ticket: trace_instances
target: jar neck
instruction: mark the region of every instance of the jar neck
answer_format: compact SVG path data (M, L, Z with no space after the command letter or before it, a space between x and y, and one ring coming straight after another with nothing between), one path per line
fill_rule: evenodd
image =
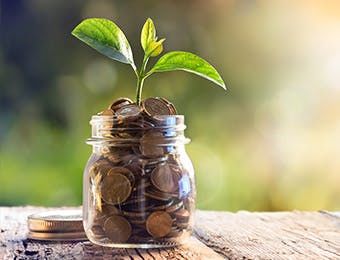
M101 116L97 115L92 117L90 123L92 127L92 136L87 141L87 143L94 146L132 146L141 144L145 144L159 146L168 146L170 145L181 146L191 141L183 135L186 127L184 123L184 116L180 115L172 116L158 116L148 120L142 117L140 118L134 118L134 120L128 120L124 118L120 118L113 116Z

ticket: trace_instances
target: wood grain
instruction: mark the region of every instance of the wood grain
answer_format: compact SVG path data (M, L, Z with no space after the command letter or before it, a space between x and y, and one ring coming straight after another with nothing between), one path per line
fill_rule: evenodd
M46 210L46 208L30 207L16 207L10 208L0 207L0 259L152 259L224 259L220 255L193 237L185 245L175 248L142 250L144 249L113 249L94 245L89 242L75 242L71 243L49 242L36 242L31 240L27 240L26 236L27 232L26 220L28 215Z
M195 228L195 234L200 240L220 254L229 259L340 259L340 219L338 216L324 212L297 212L260 213L240 212L236 213L216 212L207 212L197 211L197 217L198 221Z
M88 242L58 243L54 242L36 242L26 239L27 228L26 223L27 215L45 210L47 208L29 207L0 207L0 259L194 259L272 259L340 259L340 216L326 212L302 212L252 213L243 211L235 213L204 211L197 211L196 218L195 235L183 246L174 248L145 250L135 249L113 249L96 246Z

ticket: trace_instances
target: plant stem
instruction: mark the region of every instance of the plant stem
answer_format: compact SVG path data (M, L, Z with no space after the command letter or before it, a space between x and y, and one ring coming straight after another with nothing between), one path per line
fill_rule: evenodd
M142 91L144 80L144 78L142 78L138 77L137 80L136 98L136 102L138 106L139 105L141 104L141 97Z
M136 97L136 101L137 105L140 105L141 101L142 92L144 80L145 79L145 75L144 75L147 63L149 59L150 58L145 55L143 59L143 60L140 71L137 75L137 82Z

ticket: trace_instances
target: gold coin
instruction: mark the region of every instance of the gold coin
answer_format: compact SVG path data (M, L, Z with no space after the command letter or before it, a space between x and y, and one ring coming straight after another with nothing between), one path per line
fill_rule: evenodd
M152 117L162 115L173 115L174 113L173 109L169 107L167 103L163 100L158 98L148 98L144 100L143 100L141 105L142 105L143 110L148 116Z
M170 233L172 226L173 221L171 217L167 212L161 211L157 211L150 214L150 215L147 219L146 224L146 228L149 234L156 238L164 237L165 236Z
M127 98L119 98L110 105L109 108L110 109L114 111L116 111L124 106L134 103L133 102L131 99Z
M175 165L170 164L166 163L167 164L160 165L153 170L151 174L151 181L154 186L161 191L171 193L173 193L177 191L179 187L180 173L180 168Z
M106 175L102 181L101 186L101 194L102 198L106 203L115 205L124 202L130 195L132 189L131 184L128 178L122 174L116 173L118 174L110 174Z
M126 242L129 238L131 234L132 230L130 223L123 217L119 216L111 216L105 221L103 229L104 229L105 234L112 242L117 243L122 243Z

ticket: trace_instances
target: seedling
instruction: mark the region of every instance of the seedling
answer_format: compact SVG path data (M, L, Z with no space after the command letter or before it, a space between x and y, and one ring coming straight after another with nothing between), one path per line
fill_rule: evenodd
M153 67L147 72L147 64L150 58L157 57L162 53L163 49L164 38L159 40L156 35L156 30L153 22L149 17L146 21L141 32L141 45L144 51L144 56L140 69L136 67L130 45L126 37L119 27L113 22L107 19L99 18L86 19L76 26L72 32L73 35L107 57L123 63L130 64L137 78L136 97L136 104L140 105L143 86L145 79L154 73L167 71L182 70L196 74L211 81L226 90L225 83L215 68L202 58L190 52L178 51L169 52L160 57Z

